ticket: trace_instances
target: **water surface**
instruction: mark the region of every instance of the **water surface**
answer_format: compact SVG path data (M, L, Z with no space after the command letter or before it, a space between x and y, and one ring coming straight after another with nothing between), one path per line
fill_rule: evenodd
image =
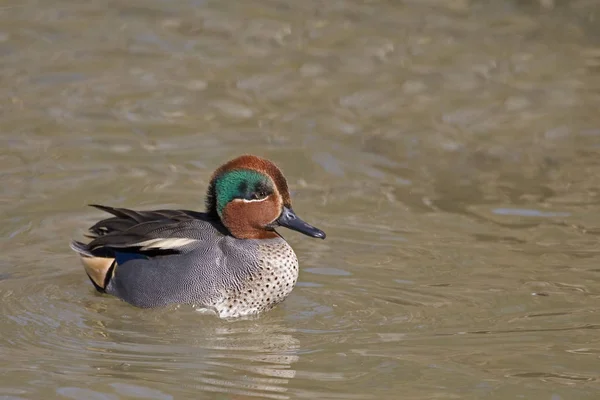
M5 399L427 399L597 399L600 388L600 246L600 114L600 9L595 1L301 1L126 1L8 0L0 8L0 54L2 58L0 112L0 232L0 398ZM222 321L184 307L140 311L116 299L96 294L67 243L102 215L86 203L146 209L161 207L200 209L211 171L224 161L247 151L272 159L286 171L298 215L328 232L328 240L318 241L282 230L300 258L300 284L283 304L268 314L245 321Z

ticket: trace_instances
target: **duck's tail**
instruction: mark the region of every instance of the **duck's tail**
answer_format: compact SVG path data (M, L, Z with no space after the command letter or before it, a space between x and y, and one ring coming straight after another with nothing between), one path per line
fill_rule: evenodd
M107 286L114 273L116 262L115 258L96 257L89 251L88 246L84 243L76 241L72 241L70 247L80 255L82 263L87 274L97 290L104 293Z

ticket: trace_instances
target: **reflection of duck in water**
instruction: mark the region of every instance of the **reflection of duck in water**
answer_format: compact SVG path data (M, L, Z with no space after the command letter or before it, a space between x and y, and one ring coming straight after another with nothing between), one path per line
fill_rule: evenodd
M216 170L208 188L206 213L183 210L134 211L125 209L95 206L115 216L100 221L90 228L92 240L89 244L73 241L71 247L80 254L87 273L97 290L114 295L138 307L155 307L175 303L189 303L213 311L223 318L251 315L270 309L290 295L298 276L298 261L292 248L274 229L280 225L317 238L325 238L324 232L304 222L293 212L286 179L276 165L265 159L245 154L228 162Z
M297 372L293 365L300 359L299 353L300 343L292 331L281 326L275 318L266 324L263 320L259 323L244 322L240 324L236 322L235 326L220 326L215 328L214 333L210 338L202 338L200 344L204 349L203 361L208 368L196 375L195 380L198 384L198 389L209 392L229 393L227 398L236 399L260 398L265 399L286 399L291 398L288 393L290 384L296 377Z
M163 396L147 396L155 398L182 398L271 399L283 400L294 397L287 393L296 385L292 382L297 379L296 363L301 359L301 344L294 329L285 320L287 312L273 312L259 318L241 319L226 323L220 320L203 318L190 307L167 306L140 313L132 309L111 310L106 312L86 314L94 321L98 340L89 355L89 364L104 377L113 378L117 381L124 379L152 390L159 390ZM90 311L107 302L90 302ZM122 392L123 397L131 397L131 392ZM208 392L224 394L210 396Z

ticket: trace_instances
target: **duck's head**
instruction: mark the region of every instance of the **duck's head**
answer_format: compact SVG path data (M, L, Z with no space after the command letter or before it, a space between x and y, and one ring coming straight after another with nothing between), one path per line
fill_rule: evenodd
M325 239L325 233L301 220L292 209L290 195L285 177L277 166L268 160L252 155L243 155L224 164L214 172L209 187L206 201L208 212L214 216L218 216L223 224L234 237L241 239L264 239L278 237L274 229L280 225L312 237Z

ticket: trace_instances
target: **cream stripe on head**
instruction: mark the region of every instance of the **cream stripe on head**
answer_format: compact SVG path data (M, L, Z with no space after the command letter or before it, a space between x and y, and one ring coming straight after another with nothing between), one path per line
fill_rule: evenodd
M246 203L262 202L268 199L271 196L266 196L266 197L259 199L249 199L251 200L245 199L235 199L232 201L240 201Z

